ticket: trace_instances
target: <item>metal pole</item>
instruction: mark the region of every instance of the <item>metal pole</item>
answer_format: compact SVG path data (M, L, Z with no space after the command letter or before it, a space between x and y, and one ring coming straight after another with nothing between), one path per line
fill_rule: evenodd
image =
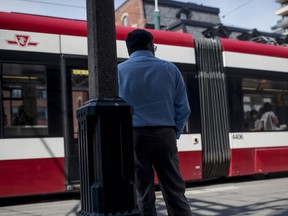
M155 6L154 21L155 23L154 27L156 30L160 30L160 12L158 6L158 0L155 0Z
M117 66L115 24L115 17L114 0L107 0L103 2L102 0L87 0L87 22L88 44L88 59L89 81L89 99L98 98L102 98L104 97L111 98L115 97L118 93L117 70Z

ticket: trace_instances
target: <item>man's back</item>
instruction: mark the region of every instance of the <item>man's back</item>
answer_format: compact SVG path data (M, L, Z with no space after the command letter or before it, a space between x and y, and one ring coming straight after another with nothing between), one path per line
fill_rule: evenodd
M134 110L133 121L133 127L154 126L176 126L175 121L175 105L180 104L187 100L185 92L186 92L185 86L183 80L179 71L175 65L169 62L156 58L151 52L142 50L133 53L128 60L122 63L118 66L119 72L118 76L119 82L119 94L128 104L132 105ZM189 108L179 106L182 115L189 115Z
M134 120L134 126L158 126L162 125L171 126L175 126L174 119L175 114L171 107L174 103L176 84L178 77L174 70L171 70L169 63L156 58L148 51L138 51L131 56L129 60L119 65L119 81L125 89L120 89L119 93L127 102L133 106L136 115Z

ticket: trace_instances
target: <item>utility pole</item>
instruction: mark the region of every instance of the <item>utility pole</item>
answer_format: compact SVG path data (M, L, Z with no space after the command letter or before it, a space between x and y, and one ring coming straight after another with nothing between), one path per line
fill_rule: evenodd
M155 6L154 21L154 27L156 30L160 30L160 12L158 6L158 0L155 0Z
M89 82L89 99L106 97L111 98L117 96L118 89L117 80L117 61L116 50L115 21L115 17L114 0L107 0L103 1L99 0L87 0L87 23L88 45L88 60Z
M139 210L136 208L133 143L132 132L132 108L124 101L116 97L118 95L116 41L114 0L86 0L87 12L88 56L89 86L89 99L81 108L77 110L78 126L79 159L80 183L80 192L81 210L76 214L79 216L103 216L107 215L128 216L140 216Z

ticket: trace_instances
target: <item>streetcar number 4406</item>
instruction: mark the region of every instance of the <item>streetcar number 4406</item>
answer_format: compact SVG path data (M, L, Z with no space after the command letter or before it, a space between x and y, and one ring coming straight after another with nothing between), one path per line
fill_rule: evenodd
M243 134L233 134L232 137L232 139L243 140Z

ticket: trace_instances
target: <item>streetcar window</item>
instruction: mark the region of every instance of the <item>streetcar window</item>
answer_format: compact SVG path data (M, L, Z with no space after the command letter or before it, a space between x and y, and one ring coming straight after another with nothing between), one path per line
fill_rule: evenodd
M247 77L233 76L229 75L227 81L228 87L228 91L230 119L231 132L246 131L253 131L251 132L260 131L287 130L288 120L288 82L287 80L275 77L269 77L261 76L261 80L257 77Z
M46 99L47 97L47 91L42 89L38 89L36 90L37 98L40 99Z
M47 100L46 91L47 87L46 80L46 67L42 65L14 64L4 63L2 65L2 83L3 111L7 117L3 132L4 137L23 137L46 136L48 135L48 123Z
M20 89L12 89L11 96L13 98L21 98L22 96L22 90Z

